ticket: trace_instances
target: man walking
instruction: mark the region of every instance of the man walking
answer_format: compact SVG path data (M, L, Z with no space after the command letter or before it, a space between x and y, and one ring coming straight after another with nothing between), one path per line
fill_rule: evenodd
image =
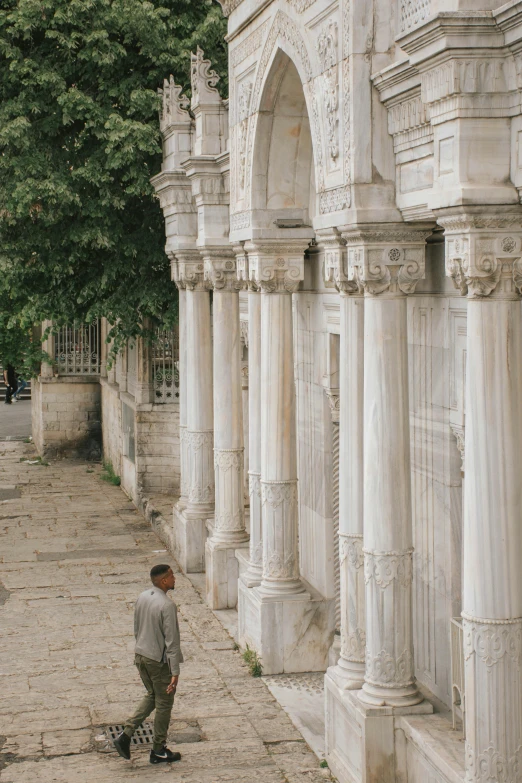
M180 752L173 752L166 747L167 734L179 675L179 665L183 660L180 645L180 638L176 606L167 596L167 592L174 589L175 577L169 565L156 565L151 569L150 576L153 586L141 593L136 602L134 615L135 651L135 663L147 692L139 704L134 714L125 723L124 730L113 743L120 756L130 760L130 742L135 731L144 720L155 710L153 745L150 755L150 764L179 761L181 757Z

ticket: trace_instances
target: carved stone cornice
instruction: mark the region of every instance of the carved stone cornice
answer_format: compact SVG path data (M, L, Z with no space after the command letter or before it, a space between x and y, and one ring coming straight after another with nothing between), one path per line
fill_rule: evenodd
M455 286L461 293L469 298L518 299L522 296L522 212L505 209L498 212L463 211L456 214L441 214L438 218L438 222L445 230L446 258L446 272L453 280Z
M300 239L293 243L286 243L265 241L261 242L248 242L245 247L248 253L248 277L258 285L264 293L295 293L304 277L304 253L309 244L309 240Z
M349 267L346 248L346 242L335 228L332 232L318 232L318 245L324 249L324 276L325 282L333 283L339 292L346 295L362 294L363 290L358 277L358 267Z
M236 292L244 288L244 284L242 280L238 279L236 265L236 257L231 247L219 248L206 249L201 251L204 261L204 275L210 287L217 291L225 291Z
M166 214L195 213L196 210L192 195L192 187L190 182L187 178L185 170L181 169L171 170L163 171L151 178L151 182L159 198L160 206Z
M346 243L347 255L347 270L353 270L350 274L364 290L365 294L373 296L381 294L401 295L413 293L418 282L424 275L425 255L425 240L431 234L432 228L425 225L410 227L392 223L387 229L382 223L374 226L370 225L342 231L342 236Z
M171 255L171 263L172 277L178 288L192 290L209 290L209 282L205 278L205 272L204 263L199 250L189 250L181 251Z

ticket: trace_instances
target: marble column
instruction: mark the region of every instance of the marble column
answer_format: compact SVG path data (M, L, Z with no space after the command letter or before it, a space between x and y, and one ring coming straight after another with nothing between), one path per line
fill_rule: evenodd
M209 288L208 282L204 277L204 263L198 250L177 254L180 279L185 286L186 370L186 432L185 436L186 486L187 506L176 516L180 526L175 531L177 555L184 572L203 572L205 563L206 521L214 514L214 438L212 356L212 345Z
M320 239L325 246L325 278L333 282L340 294L340 364L339 503L339 539L341 606L341 653L336 666L329 669L329 674L341 689L359 689L363 686L365 669L365 595L363 541L363 472L364 348L364 303L363 290L358 278L358 267L352 263L348 267L348 256L344 240L338 237Z
M249 340L248 353L249 393L248 405L249 421L249 485L250 507L250 540L249 563L248 570L241 576L244 582L249 588L260 584L262 573L263 540L262 533L262 514L260 481L261 471L261 296L255 283L249 282L248 305Z
M445 229L447 270L467 299L466 462L463 532L463 609L466 715L466 781L518 783L522 780L522 484L519 477L522 460L522 325L520 303L522 288L522 212L506 206L502 211L493 209L463 209L460 214L442 215L438 220Z
M177 506L181 511L187 506L187 475L188 471L187 448L187 342L186 315L186 291L183 283L177 282L178 294L179 352L178 370L179 374L179 389L180 453L180 496Z
M407 294L412 293L424 272L425 237L431 232L390 225L384 233L381 225L343 233L347 241L348 263L358 267L358 275L365 292L364 314L364 565L366 604L366 648L365 681L358 699L373 706L406 707L422 702L414 676L412 597L412 529L407 327Z
M206 277L214 289L213 301L214 391L214 459L216 492L214 526L212 534L206 545L207 600L212 609L234 608L237 603L238 564L235 554L235 548L246 545L249 539L245 529L244 508L244 460L242 406L240 317L239 312L239 291L243 284L237 278L235 256L230 248L209 253L204 251Z

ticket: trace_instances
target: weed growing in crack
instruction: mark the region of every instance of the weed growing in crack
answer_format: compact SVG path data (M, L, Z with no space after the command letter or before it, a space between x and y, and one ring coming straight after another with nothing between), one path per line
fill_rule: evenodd
M101 479L116 486L120 486L121 482L120 476L116 475L112 466L112 462L103 460L103 471L100 476Z
M253 677L262 677L262 665L258 655L256 651L251 649L247 643L246 649L243 653L242 656L249 669L250 673Z

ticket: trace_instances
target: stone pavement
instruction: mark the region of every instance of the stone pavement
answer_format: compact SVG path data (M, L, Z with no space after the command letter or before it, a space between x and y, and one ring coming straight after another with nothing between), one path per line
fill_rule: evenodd
M31 400L23 400L7 405L4 402L3 394L0 398L0 439L8 438L21 439L29 437L32 429L31 414Z
M134 599L148 585L148 572L154 563L172 560L161 543L119 488L101 481L99 466L69 461L30 465L20 459L34 456L32 444L0 441L0 783L122 783L172 779L192 783L320 783L331 779L262 681L251 677L227 632L185 576L178 573L175 598L178 603L184 658L170 735L182 754L182 762L153 768L148 761L149 746L134 749L131 763L119 758L102 738L106 725L122 722L143 691L133 664L132 616Z

